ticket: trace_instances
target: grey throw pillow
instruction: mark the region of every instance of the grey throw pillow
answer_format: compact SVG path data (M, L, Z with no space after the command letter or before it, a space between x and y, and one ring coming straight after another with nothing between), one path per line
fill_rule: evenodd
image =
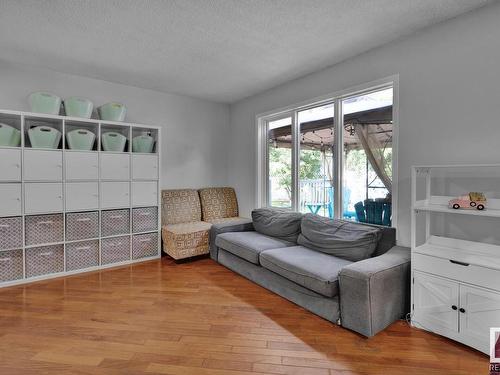
M298 238L298 243L306 247L341 258L349 260L354 262L369 258L374 252L381 237L382 232L380 228L347 221L331 219L311 214L307 214L303 216L301 226L301 233Z
M256 231L262 234L278 238L284 240L296 243L299 233L300 235L302 214L284 209L268 208L260 208L252 211L252 218L254 227Z

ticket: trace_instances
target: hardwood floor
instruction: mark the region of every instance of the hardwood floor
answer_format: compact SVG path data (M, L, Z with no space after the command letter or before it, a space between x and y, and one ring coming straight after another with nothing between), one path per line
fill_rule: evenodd
M480 374L488 372L488 358L483 354L443 338L408 327L405 322L397 322L374 338L367 339L322 319L239 276L208 259L178 265L168 259L157 261L21 286L0 289L0 374L164 374L223 375L262 374L319 375L342 374Z

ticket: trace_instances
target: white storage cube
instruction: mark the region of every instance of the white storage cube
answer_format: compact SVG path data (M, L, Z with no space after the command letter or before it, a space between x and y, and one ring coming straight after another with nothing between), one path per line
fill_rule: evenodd
M158 179L158 157L156 154L146 155L140 154L134 155L133 153L132 158L132 176L134 180L154 180Z
M0 252L0 282L4 282L18 280L23 278L23 250L19 249L18 250L4 251Z
M123 234L126 234L130 232L130 213L128 209L124 209L120 210L110 210L101 212L101 236L105 237Z
M102 180L130 180L130 155L125 153L101 153L100 170L100 176Z
M99 191L97 182L75 182L71 183L66 183L66 192L65 196L66 206L66 210L72 211L75 210L90 210L99 208Z
M153 231L158 229L158 207L146 207L144 208L134 208L132 216L133 228L134 233L142 232Z
M62 242L64 237L63 214L53 214L49 215L43 215L25 216L25 239L26 245L34 245L51 243Z
M0 149L0 182L11 181L21 181L21 150L17 149Z
M0 185L0 217L9 216L16 216L22 214L22 187L20 183L5 183Z
M65 152L65 178L67 181L82 180L98 180L99 176L99 167L98 154L95 152Z
M99 212L96 211L92 212L66 213L66 240L72 241L75 240L79 240L97 238L99 237Z
M61 181L62 179L63 166L62 151L44 150L32 150L26 149L24 152L24 179L27 181Z
M130 259L130 236L121 236L123 237L106 238L101 241L101 264L108 264L126 261Z
M23 244L23 230L22 217L7 217L5 218L0 218L0 250L22 248Z
M33 277L56 273L63 272L64 270L64 249L63 245L52 245L54 246L49 246L26 249L26 277Z
M153 206L158 204L158 186L156 181L150 181L146 182L132 182L132 205L136 207L141 206Z
M158 255L158 234L156 231L155 233L151 233L136 235L132 236L132 258L136 259L155 256Z
M130 203L130 182L102 182L100 191L101 197L101 208L106 209L112 208L116 208L129 207Z
M66 270L71 271L79 269L83 269L98 266L99 264L99 242L96 240L92 241L84 241L80 242L70 243L66 245Z
M62 183L25 183L25 214L31 214L44 213L59 212L63 212L63 192Z

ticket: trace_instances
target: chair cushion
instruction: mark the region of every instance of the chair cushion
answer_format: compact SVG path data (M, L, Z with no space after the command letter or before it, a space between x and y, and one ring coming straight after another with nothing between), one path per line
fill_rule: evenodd
M193 189L177 189L173 190L162 190L162 225L176 224L190 222L196 222L201 220L201 206L199 196L197 191Z
M213 219L206 221L212 224L237 224L245 222L245 223L249 221L249 219L248 218L238 217L232 217L228 218L221 218Z
M216 246L217 246L237 256L257 265L259 264L259 254L265 250L290 246L294 246L296 244L286 241L285 241L264 235L254 231L248 231L244 232L228 232L217 235L215 242Z
M365 225L353 222L341 220L331 219L311 214L307 214L303 216L301 226L301 233L298 238L297 242L305 247L352 261L358 261L369 258L374 252L381 237L382 233L380 228L370 225Z
M217 187L213 188L206 188L198 190L201 202L203 217L202 215L204 221L211 221L214 219L229 218L238 216L238 206L236 194L233 188L227 187Z
M162 226L162 235L164 243L164 251L175 259L180 259L208 253L209 251L209 231L212 224L199 221L197 222L181 223Z
M292 247L267 250L260 253L260 262L263 267L284 277L300 285L327 297L333 297L339 294L338 281L338 275L340 270L345 266L354 262L306 248L302 246L294 246Z
M252 218L255 230L265 235L271 236L296 243L299 233L300 235L302 214L298 212L294 212L286 209L266 208L260 208L252 211Z

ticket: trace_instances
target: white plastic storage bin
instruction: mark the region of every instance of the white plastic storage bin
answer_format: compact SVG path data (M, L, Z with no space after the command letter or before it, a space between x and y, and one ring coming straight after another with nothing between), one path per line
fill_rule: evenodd
M100 171L102 180L130 180L130 155L122 153L101 153L101 166Z
M158 207L147 207L145 208L134 208L132 212L133 232L135 233L151 231L157 230L158 226Z
M15 181L21 181L21 150L17 149L0 149L0 181L6 182Z
M27 246L52 243L62 242L64 237L63 230L63 214L54 214L50 215L45 215L25 216L25 241Z
M105 237L108 236L112 236L130 233L130 213L128 209L124 209L120 210L110 210L101 212L101 236Z
M0 252L0 282L4 282L18 280L23 278L23 250L19 249L15 250L5 251Z
M95 211L93 212L67 213L66 216L66 240L70 241L88 239L99 238L99 212Z
M9 218L0 218L0 250L13 249L23 248L23 232L22 217L11 217Z
M102 239L101 244L101 264L108 264L126 261L130 259L130 236L121 236L123 237L118 237Z
M22 195L22 189L21 184L13 183L10 184L6 183L4 184L0 184L0 217L22 215L22 203L21 199Z
M63 191L62 183L26 183L24 187L25 189L25 214L39 214L57 212L63 212Z
M62 151L33 150L24 150L24 179L27 181L62 181L63 164Z
M26 278L33 277L62 272L64 271L64 245L53 245L49 246L39 247L26 249Z
M151 233L136 235L132 236L132 258L136 259L155 256L158 255L158 234L156 231L155 233Z
M132 154L132 176L134 180L154 180L158 179L158 156L155 154L148 155L136 154Z
M65 152L65 178L67 181L88 180L98 180L99 176L99 169L98 154L94 152Z
M130 182L102 182L100 191L101 197L101 208L105 209L118 208L124 208L130 206Z
M132 182L132 205L136 207L143 206L153 206L158 205L158 185L156 181L153 182L150 181L146 182Z
M70 243L66 245L66 271L70 271L99 266L99 242L96 240L92 241L86 241Z
M70 183L66 183L66 192L65 196L66 206L66 210L72 211L81 210L91 210L99 208L99 191L97 182L74 182Z

